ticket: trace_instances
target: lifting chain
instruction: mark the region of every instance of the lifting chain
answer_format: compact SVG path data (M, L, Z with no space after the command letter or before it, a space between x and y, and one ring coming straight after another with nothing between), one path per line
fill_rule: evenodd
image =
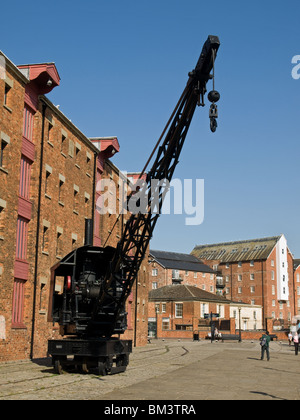
M220 96L219 92L215 90L215 52L213 49L212 53L213 57L213 73L212 77L213 81L213 89L208 95L208 100L212 103L210 107L209 113L210 123L210 128L212 132L215 132L218 124L217 123L218 113L218 109L216 103L217 102L219 101L220 97Z

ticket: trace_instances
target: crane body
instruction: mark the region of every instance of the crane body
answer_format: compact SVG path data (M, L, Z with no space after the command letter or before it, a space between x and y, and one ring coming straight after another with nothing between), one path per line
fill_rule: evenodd
M145 173L146 166L141 173L140 192L133 191L127 198L128 209L133 201L140 206L139 210L131 214L127 222L117 247L96 247L92 245L93 229L92 221L87 221L85 245L72 251L51 269L51 284L49 308L51 316L49 321L59 323L62 335L66 337L60 340L48 340L48 352L51 356L57 373L61 373L63 368L68 364L77 365L85 372L92 368L97 368L100 375L124 371L129 362L129 356L132 350L132 341L118 338L127 330L127 316L125 305L145 256L157 222L169 184L172 178L197 105L203 107L207 82L213 77L211 73L220 43L217 36L209 36L203 47L200 57L194 70L190 72L187 84L148 162L153 161L151 169ZM215 103L220 97L214 89L207 98L213 103L210 111L211 129L214 133L216 128L217 108ZM63 278L63 290L59 295L55 291L55 285L58 278ZM157 199L156 204L157 210L153 212L154 195ZM156 187L152 188L154 179Z

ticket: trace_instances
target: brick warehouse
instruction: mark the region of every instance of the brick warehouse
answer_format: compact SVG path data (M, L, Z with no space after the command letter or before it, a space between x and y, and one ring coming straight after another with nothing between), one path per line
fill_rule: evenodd
M283 234L275 237L207 245L202 245L195 247L192 253L204 262L222 273L225 286L225 296L229 299L262 306L262 312L263 320L271 320L275 329L286 328L291 324L293 317L299 313L299 296L300 288L295 287L295 278L293 266L293 258Z
M117 193L129 182L109 160L120 150L117 137L89 139L55 106L44 96L61 83L55 64L51 63L17 66L1 53L6 65L4 76L0 78L0 97L3 103L0 109L1 152L0 157L0 347L0 361L45 357L48 339L59 337L59 327L48 322L49 282L50 268L75 247L82 246L84 242L85 218L94 219L94 244L98 246L110 245L115 246L119 239L127 216L118 217L110 211L100 216L99 211L101 192L97 187L99 180L104 179L115 180ZM147 279L146 266L142 265L139 278L128 301L128 328L126 338L133 339L136 346L145 344L147 337Z
M254 330L262 328L262 306L243 302L235 302L223 297L224 284L222 275L205 264L195 256L188 254L150 250L149 255L149 303L148 314L149 336L163 338L192 338L194 332L199 333L202 338L206 337L210 327L210 321L205 318L205 314L218 313L219 317L214 321L221 331L229 331L234 333L239 327L243 330Z
M212 293L216 293L216 281L217 273L207 265L203 264L200 260L193 255L155 250L150 249L149 256L149 291L169 285L176 284L185 284L199 287Z

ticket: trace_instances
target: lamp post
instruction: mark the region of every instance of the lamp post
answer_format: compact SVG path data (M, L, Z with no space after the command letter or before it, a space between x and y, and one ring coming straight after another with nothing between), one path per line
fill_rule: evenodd
M241 336L241 307L238 308L239 314L239 342L240 342L242 341Z

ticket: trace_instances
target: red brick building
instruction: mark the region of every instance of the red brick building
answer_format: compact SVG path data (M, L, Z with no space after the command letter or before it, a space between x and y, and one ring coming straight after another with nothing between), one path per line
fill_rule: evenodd
M298 301L295 301L295 293L293 263L293 257L287 245L287 241L283 234L275 237L265 238L246 241L241 241L207 245L196 246L192 253L212 268L221 272L222 274L225 286L225 295L229 300L242 301L254 305L261 305L263 312L263 319L273 319L273 324L276 328L287 327L291 322L294 315L298 313Z
M196 286L211 293L216 293L217 289L216 279L217 273L212 268L205 264L193 255L187 254L153 250L150 250L149 255L149 291L166 286L174 284L182 284Z
M211 313L220 314L220 319L214 319L217 325L226 322L226 326L222 326L230 331L230 301L221 296L210 293L195 286L190 286L183 284L173 284L149 291L149 336L160 338L193 338L193 332L202 333L202 337L206 337L210 328L210 320L205 317Z
M60 84L60 78L54 63L16 66L0 52L1 63L5 62L5 71L1 72L0 87L0 197L0 361L42 357L46 355L48 338L58 337L58 327L48 322L50 268L75 247L80 247L84 244L85 219L90 218L94 220L94 244L98 246L116 245L123 231L127 215L120 217L114 212L100 213L102 191L98 190L98 182L102 179L112 180L116 186L114 190L118 202L120 186L130 183L125 176L120 176L119 171L110 160L120 149L117 137L88 139L45 95ZM142 265L140 278L128 302L128 330L125 337L133 339L136 345L145 345L147 337L147 306L146 267ZM138 300L146 303L140 307Z

